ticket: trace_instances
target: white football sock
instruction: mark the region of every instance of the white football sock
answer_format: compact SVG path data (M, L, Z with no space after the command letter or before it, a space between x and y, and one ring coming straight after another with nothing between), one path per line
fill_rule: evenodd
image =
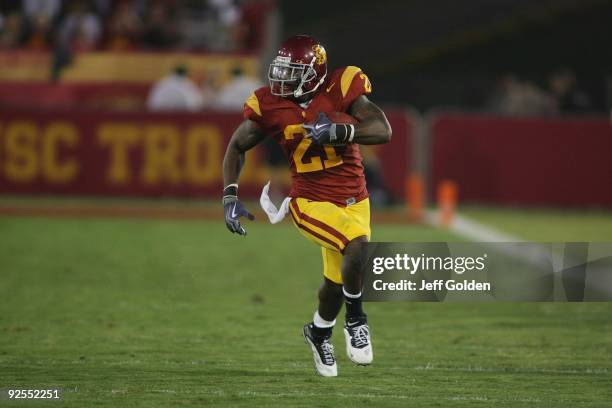
M314 325L319 328L330 328L334 326L336 322L336 318L332 321L328 321L324 319L319 315L318 310L314 313L313 321Z
M343 285L343 288L342 288L344 296L347 296L345 297L356 299L361 297L362 293L361 291L357 294L352 294L348 293L344 287Z

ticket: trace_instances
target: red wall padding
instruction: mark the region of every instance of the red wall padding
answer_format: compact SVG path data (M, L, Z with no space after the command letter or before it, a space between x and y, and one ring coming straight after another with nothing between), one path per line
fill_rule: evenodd
M105 112L54 110L0 110L0 193L22 194L54 194L132 196L206 196L218 198L222 190L222 161L226 146L234 130L243 119L240 113L168 114ZM409 149L412 137L412 121L400 110L387 112L395 134L390 144L375 148L386 184L396 198L403 198L404 175L409 165ZM241 177L241 196L258 197L267 177L262 148L257 147L247 154L247 163Z
M431 124L431 180L435 188L441 180L449 179L457 182L460 202L513 205L594 206L612 207L612 124L606 119L515 119L463 114L451 114L435 116Z

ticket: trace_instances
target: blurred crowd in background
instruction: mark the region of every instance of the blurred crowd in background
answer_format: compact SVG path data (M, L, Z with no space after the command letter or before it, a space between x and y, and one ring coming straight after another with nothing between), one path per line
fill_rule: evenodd
M267 64L283 37L302 32L312 34L328 47L330 67L358 65L369 75L374 85L376 99L382 103L409 105L421 111L441 107L485 111L508 116L549 116L609 113L612 106L612 73L605 70L610 58L603 50L595 51L600 56L593 59L580 44L587 43L597 48L607 29L592 20L611 8L607 1L587 2L568 0L558 4L547 0L489 2L478 0L462 3L455 16L438 12L436 4L447 4L446 0L436 0L430 5L394 2L384 10L373 9L368 2L329 2L314 0L306 13L299 3L259 0L1 0L0 5L0 53L5 52L5 62L11 63L11 52L47 53L52 56L49 79L60 82L64 68L73 66L77 56L90 52L139 52L248 55L257 59L259 67L253 73L236 64L226 64L222 73L217 67L195 68L179 60L171 70L167 67L151 82L146 103L142 94L132 108L148 107L154 110L240 109L239 99L264 83ZM15 87L0 90L0 104L6 104ZM570 39L562 39L574 26L579 28ZM110 81L80 78L80 83ZM339 19L324 16L342 16L346 24L335 24ZM397 35L402 37L402 47L396 48ZM278 13L279 19L270 19L271 13ZM129 105L116 103L118 110ZM175 96L184 93L181 101ZM104 107L114 109L113 103Z
M263 85L258 79L245 75L241 68L237 66L232 69L232 77L229 81L222 85L213 79L201 78L201 81L196 81L189 77L189 72L186 66L180 65L168 75L153 85L147 97L147 108L152 111L188 111L193 112L205 109L228 111L241 111L246 100L252 92Z
M209 0L203 1L159 0L1 0L0 5L0 49L50 50L59 47L77 51L108 50L160 50L177 49L201 51L251 51L261 46L261 17L270 4L264 1Z
M591 112L593 108L591 98L580 86L573 71L566 68L560 68L550 73L545 87L539 87L535 82L522 79L512 72L500 76L496 85L493 89L486 102L486 108L492 112L499 114L511 116L554 116L570 114L582 114Z
M581 88L573 71L566 68L560 68L550 73L545 87L540 87L536 82L520 78L517 74L511 73L503 74L492 87L484 103L483 109L489 112L506 116L540 116L549 117L553 116L591 114L593 110L593 104L590 96ZM148 108L154 110L179 110L196 111L204 108L226 110L240 110L244 102L252 91L263 85L263 82L255 78L245 76L239 67L233 69L231 82L217 88L214 81L200 82L190 79L186 67L180 66L167 77L162 79L153 89L148 101Z

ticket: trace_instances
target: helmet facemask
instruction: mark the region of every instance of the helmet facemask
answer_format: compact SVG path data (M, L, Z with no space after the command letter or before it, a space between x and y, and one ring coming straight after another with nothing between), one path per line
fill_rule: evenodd
M306 86L318 76L314 68L315 57L309 64L291 62L291 58L279 56L274 59L269 68L268 77L272 94L283 97L293 97L298 98L302 96L316 91L325 79L325 74L315 86Z

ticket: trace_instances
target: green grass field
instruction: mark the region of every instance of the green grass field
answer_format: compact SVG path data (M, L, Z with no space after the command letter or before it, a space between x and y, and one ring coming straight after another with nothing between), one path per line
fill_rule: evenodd
M20 218L0 217L0 388L64 388L64 406L307 406L510 406L609 406L612 396L612 303L571 304L535 303L456 304L398 303L367 304L373 335L375 362L371 367L354 367L344 354L340 329L335 335L340 377L324 379L315 375L311 355L301 337L301 326L311 318L321 277L319 249L302 238L289 223L271 226L261 221L249 224L249 234L245 239L228 233L222 222L196 221ZM374 225L375 241L451 241L463 239L430 227Z
M612 242L612 215L611 211L595 210L567 210L500 208L467 206L461 209L460 213L479 222L525 240L545 242L566 242L579 241Z

